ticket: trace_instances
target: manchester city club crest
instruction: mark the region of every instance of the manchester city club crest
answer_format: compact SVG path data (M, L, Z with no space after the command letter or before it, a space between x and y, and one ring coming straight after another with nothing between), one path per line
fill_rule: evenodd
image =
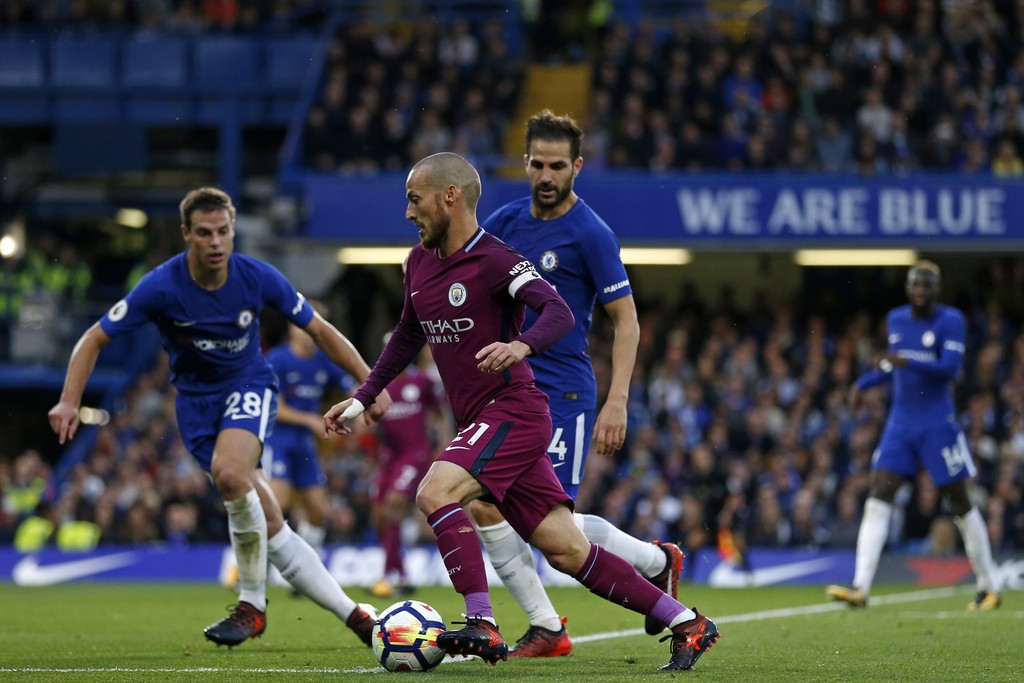
M455 283L450 286L448 294L449 302L454 306L458 307L464 304L467 296L466 289L462 283Z
M559 264L559 260L557 254L551 250L547 250L541 254L539 262L542 269L547 272L555 271Z

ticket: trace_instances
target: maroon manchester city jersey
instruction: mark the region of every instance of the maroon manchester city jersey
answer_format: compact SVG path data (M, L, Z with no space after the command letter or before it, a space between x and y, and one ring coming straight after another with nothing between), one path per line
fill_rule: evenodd
M406 268L404 305L401 318L375 367L354 397L366 405L415 358L425 342L429 344L459 428L469 425L482 407L493 400L517 404L526 412L546 412L547 397L534 386L532 370L526 361L512 366L499 375L480 372L475 354L489 343L519 341L527 344L538 355L571 329L575 321L569 309L548 282L543 279L528 259L480 228L464 246L444 259L418 245L411 250ZM521 333L527 305L540 316L527 333Z

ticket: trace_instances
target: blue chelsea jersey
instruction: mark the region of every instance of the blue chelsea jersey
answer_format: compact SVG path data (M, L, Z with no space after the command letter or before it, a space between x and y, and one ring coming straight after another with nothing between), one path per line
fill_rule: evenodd
M596 379L587 350L595 300L604 304L633 293L621 257L618 240L607 224L581 199L563 216L550 220L539 220L530 214L531 198L527 197L502 206L484 222L483 228L510 245L531 261L546 280L553 285L575 316L575 327L544 353L528 357L534 370L536 385L549 396L553 405L571 400L582 409L595 408L597 400ZM524 329L528 329L536 319L536 313L527 309Z
M275 309L296 325L304 328L313 317L312 308L276 268L254 258L235 253L230 258L227 282L216 290L205 290L193 282L187 263L185 251L168 260L146 275L126 297L111 308L99 321L104 332L114 337L150 321L157 326L169 358L172 383L182 392L199 393L219 390L243 376L274 376L269 364L260 352L259 317L265 305Z
M329 388L337 387L347 394L354 390L357 385L351 377L335 365L322 350L318 349L311 358L296 356L288 344L284 343L269 350L266 356L278 379L281 397L287 405L299 411L321 413L322 409L322 399ZM301 431L306 431L305 427L278 422L275 427L275 432L283 429L296 428Z
M911 307L906 305L893 309L887 317L888 349L909 362L906 366L895 368L889 374L874 370L858 380L858 385L865 388L889 379L893 382L890 415L896 418L909 416L917 420L933 420L939 422L951 420L955 410L952 393L952 384L956 379L962 366L965 349L965 322L962 314L958 309L938 304L932 316L924 319L914 318Z

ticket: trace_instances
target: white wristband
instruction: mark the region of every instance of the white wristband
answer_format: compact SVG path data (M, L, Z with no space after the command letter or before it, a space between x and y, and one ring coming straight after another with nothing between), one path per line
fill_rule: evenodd
M351 403L343 412L340 417L343 420L349 420L357 417L365 411L365 406L357 399L353 398Z

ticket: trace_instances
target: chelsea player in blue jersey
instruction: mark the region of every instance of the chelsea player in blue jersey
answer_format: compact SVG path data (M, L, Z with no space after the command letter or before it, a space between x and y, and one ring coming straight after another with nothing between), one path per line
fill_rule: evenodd
M326 479L317 448L317 437L323 434L322 402L326 393L334 388L346 394L355 389L353 380L327 357L307 333L293 324L289 324L286 341L270 349L266 355L280 383L280 401L274 430L267 439L262 458L263 467L271 477L271 487L285 514L289 511L294 496L305 514L295 530L322 555L325 536L325 524L329 508L326 490ZM326 315L321 303L309 302L322 317Z
M610 228L574 191L574 181L582 167L581 147L583 132L572 118L544 110L531 117L526 124L525 168L532 195L502 206L483 223L484 229L503 240L533 262L540 273L555 287L575 316L575 327L545 352L530 358L536 384L549 398L554 430L547 451L565 491L575 500L583 475L584 463L593 438L598 456L610 456L623 446L626 433L628 390L640 334L630 282L619 254L619 243ZM509 655L523 657L559 656L571 653L571 639L538 578L531 548L515 533L494 506L476 500L471 509L490 560L501 579L530 618L530 627ZM630 561L639 572L675 598L684 554L676 544L649 543L633 538L599 516L576 514L574 518L589 540ZM596 377L587 350L594 306L599 301L614 324L611 382L605 404L598 413ZM650 617L645 625L650 634L662 632L663 625ZM527 309L526 330L537 317Z
M201 188L188 193L180 204L181 234L187 249L151 271L78 340L73 350L59 402L49 412L49 421L62 444L77 433L82 395L101 349L113 338L149 322L156 324L171 365L171 382L177 388L176 413L182 441L208 474L224 499L228 515L230 536L239 567L240 600L230 615L204 629L207 639L231 647L262 634L266 627L266 579L268 559L295 589L335 614L369 646L374 617L343 592L312 548L288 527L263 471L257 467L265 439L272 427L277 407L278 383L268 361L260 354L259 316L265 305L279 311L291 322L305 330L332 361L360 379L369 375L369 368L349 341L314 310L277 269L257 259L234 253L235 209L229 196L216 188ZM386 396L383 404L375 404L377 418L391 402Z
M870 590L887 537L896 492L905 481L914 477L920 469L926 469L952 513L963 538L965 550L976 577L977 592L967 609L989 611L1000 606L1001 597L985 521L977 507L971 504L967 483L977 473L966 439L957 422L951 388L961 369L965 348L965 322L961 311L938 303L940 272L936 263L921 260L909 270L905 288L910 303L891 310L887 318L888 349L875 369L857 379L851 389L850 400L855 412L860 405L861 391L885 383L892 383L891 409L873 460L869 493L858 535L853 586L830 585L826 595L855 607L867 607Z

